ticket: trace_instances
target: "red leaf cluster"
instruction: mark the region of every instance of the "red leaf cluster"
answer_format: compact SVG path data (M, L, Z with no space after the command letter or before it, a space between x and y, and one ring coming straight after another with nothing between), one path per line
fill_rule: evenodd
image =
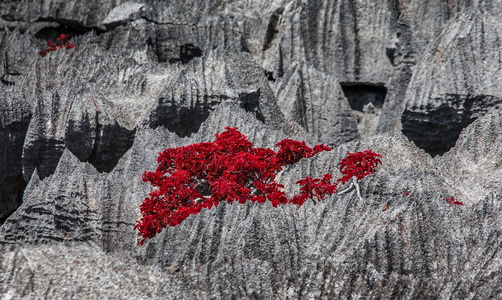
M444 199L451 205L463 205L463 203L459 201L458 201L453 197L455 196L452 196L449 198Z
M314 197L321 200L327 195L331 195L337 192L337 184L331 184L332 174L325 174L322 179L314 179L311 177L307 177L304 179L297 181L296 183L303 187L300 188L301 194L299 195L295 195L290 201L290 203L300 206L303 205L306 200L311 199L315 202Z
M339 164L340 172L345 175L339 180L343 185L347 182L353 177L357 177L357 179L361 179L373 173L381 162L381 160L377 157L381 157L381 154L376 153L371 150L368 150L360 152L352 153L348 153L346 158L344 158Z
M55 51L62 48L69 49L75 48L74 44L73 44L68 40L69 36L64 34L60 34L56 41L52 39L47 42L47 49L38 52L38 54L44 57L48 52Z
M160 153L158 159L158 167L155 172L144 172L142 179L157 188L145 200L140 207L142 217L135 227L139 232L142 245L147 238L152 238L165 227L178 225L190 215L199 213L203 209L209 209L224 201L230 203L237 202L242 204L249 200L260 203L270 201L273 207L284 204L294 204L300 207L307 200L322 199L326 196L336 193L339 180L331 184L332 174L325 174L320 180L307 177L297 182L301 187L301 193L289 199L283 190L284 186L276 182L276 175L284 166L295 163L302 159L311 157L322 151L328 151L332 149L324 145L317 145L311 148L302 142L286 139L275 145L280 149L276 152L267 148L254 148L252 143L235 128L227 127L223 133L217 134L214 142L193 144L188 146L167 149ZM375 167L370 159L371 155L366 155L363 164L359 161L349 160L344 163L344 170L356 170L365 176L372 173ZM360 169L369 164L372 169L368 171ZM358 168L349 165L354 163Z

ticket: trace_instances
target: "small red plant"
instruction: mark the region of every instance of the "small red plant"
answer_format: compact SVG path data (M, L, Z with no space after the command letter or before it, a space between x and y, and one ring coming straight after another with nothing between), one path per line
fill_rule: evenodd
M64 34L60 34L56 41L52 39L47 42L47 49L38 52L38 54L44 57L48 52L55 51L62 48L69 49L75 48L74 44L73 44L68 40L69 36Z
M444 199L451 205L464 205L463 203L455 199L454 196L452 196L449 198Z
M362 179L367 176L373 173L381 162L379 158L382 155L369 150L360 152L352 153L347 153L347 157L342 160L339 165L340 172L345 175L337 181L341 182L343 184L347 183L352 177L357 177L358 180Z
M146 197L140 207L142 217L134 227L139 230L141 246L147 238L152 238L165 227L178 225L190 215L199 213L203 209L209 209L224 201L230 203L237 202L242 204L249 200L260 203L270 201L273 207L285 204L303 205L306 200L322 199L326 196L336 193L338 184L341 179L331 184L332 174L326 174L320 179L308 177L298 181L301 193L289 199L283 190L284 186L276 182L276 175L284 166L296 163L303 158L309 158L323 151L328 151L332 149L324 145L317 145L311 148L302 142L286 139L275 145L280 149L276 152L267 148L254 148L252 143L235 128L227 127L223 133L217 134L214 142L193 144L185 147L169 148L160 153L158 159L158 167L155 172L144 172L142 180L157 188ZM358 171L366 175L358 174L360 178L371 174L376 166L369 172ZM356 161L349 162L357 165Z

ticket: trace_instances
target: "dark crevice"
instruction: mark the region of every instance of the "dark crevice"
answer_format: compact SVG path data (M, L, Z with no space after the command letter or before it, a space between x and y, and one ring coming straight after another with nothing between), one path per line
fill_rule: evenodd
M94 121L96 125L95 128L95 132L92 150L90 156L88 160L92 163L97 161L98 149L100 143L102 132L102 124L100 124L99 119L99 112L98 110L95 112Z
M73 36L77 35L82 34L82 33L71 30L70 29L63 26L60 26L56 27L45 27L39 30L34 36L39 39L46 41L51 40L56 40L57 38L60 34L64 34L68 35L70 40Z
M8 72L3 75L0 80L2 84L7 85L13 85L20 79L22 74L17 72L11 72L13 73Z
M436 102L444 102L436 108L431 105L425 107L406 109L403 113L401 120L402 124L402 132L421 149L423 149L432 156L442 155L451 149L455 144L462 130L469 125L489 108L498 104L502 103L502 100L491 96L482 95L473 97L468 95L447 94L444 99L436 99Z
M396 54L396 48L394 47L388 47L384 50L386 50L386 56L388 57L391 64L392 65L394 66L394 62Z
M79 22L71 20L66 20L51 18L41 18L34 22L53 22L54 26L49 25L37 31L34 35L35 38L42 40L46 42L50 40L55 40L62 34L68 35L68 39L71 43L73 37L83 35L90 32L94 32L97 36L108 31L98 27L87 27L83 25Z
M141 16L141 20L142 19L150 23L157 25L166 25L185 26L190 26L205 27L198 24L194 23L187 23L173 22L169 21L165 22L157 21L146 16Z
M16 22L21 21L17 19L13 14L7 13L8 14L3 14L0 16L0 20L3 20L9 22Z
M276 77L275 79L274 76L273 71L264 70L264 73L268 81L276 82L274 81L276 81Z
M360 134L363 138L368 137L376 133L378 123L383 105L385 101L387 90L383 83L373 83L351 82L341 82L340 84L344 93L355 116Z
M308 110L305 87L304 77L302 77L301 69L298 70L299 76L299 86L296 91L296 97L294 97L298 100L294 102L294 111L298 111L298 114L295 119L296 119L298 124L302 127L308 132L310 132L308 113L307 115Z
M281 7L276 10L270 17L268 26L265 35L265 39L262 50L264 52L269 49L272 45L272 43L275 39L279 31L280 22L282 14L284 10L285 9Z
M33 35L37 38L41 40L47 45L48 41L53 40L56 45L59 43L58 38L62 33L68 36L67 40L71 43L73 38L73 37L83 35L88 32L93 31L98 35L104 32L104 31L98 29L83 27L71 27L63 25L55 26L54 27L48 26L41 29ZM40 48L40 50L46 51L49 46L45 45L45 48ZM93 41L88 41L88 43L93 43ZM11 75L9 78L13 78ZM2 80L3 83L3 77Z
M2 225L11 214L22 204L24 192L27 184L23 177L22 173L17 174L19 175L13 176L8 176L3 180L2 185L0 189L1 193L0 200L2 204L2 210L0 213L0 225Z
M53 22L59 24L59 26L49 27L45 27L39 30L34 36L37 38L45 40L54 39L58 37L62 33L69 35L71 39L71 37L77 35L82 35L86 33L94 31L98 35L105 32L107 32L101 28L97 27L89 27L82 25L79 21L61 19L53 18L39 18L34 22Z
M180 62L183 64L186 64L196 57L200 57L203 56L203 50L198 47L190 43L186 43L188 44L184 44L179 47L179 58L172 58L168 61L171 63Z

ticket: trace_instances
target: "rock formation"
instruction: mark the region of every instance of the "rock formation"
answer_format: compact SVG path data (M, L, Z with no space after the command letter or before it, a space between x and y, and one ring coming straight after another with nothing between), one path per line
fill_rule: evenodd
M20 0L0 2L0 294L4 299L65 298L183 299L485 299L502 297L502 206L502 104L500 54L502 4L499 0L483 1L352 1L348 0L200 1L43 1ZM155 169L158 152L168 148L210 141L227 126L236 127L258 147L272 147L285 138L328 144L334 149L285 168L278 178L290 195L298 192L296 181L306 176L339 175L338 163L347 153L370 149L383 155L379 170L359 182L363 201L354 192L333 195L315 204L309 201L300 208L285 205L274 209L270 204L224 204L190 217L179 226L167 228L140 248L134 226L140 215L139 206L152 188L141 180L142 171ZM37 54L61 34L67 34L76 48ZM445 200L453 197L464 205L452 205Z

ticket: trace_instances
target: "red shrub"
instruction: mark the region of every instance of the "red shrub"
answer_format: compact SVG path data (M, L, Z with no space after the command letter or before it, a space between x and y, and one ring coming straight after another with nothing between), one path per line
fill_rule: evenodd
M307 143L286 139L275 145L280 149L276 152L267 148L254 148L252 143L235 128L227 128L223 133L217 134L214 142L193 144L189 146L167 149L160 153L158 159L158 169L154 172L144 172L143 180L150 183L156 188L144 201L140 208L143 217L137 222L135 229L139 229L140 244L144 243L145 239L153 237L165 227L178 225L191 214L197 214L204 208L209 209L224 201L243 203L249 200L260 203L270 201L273 207L288 203L300 206L307 200L322 199L326 196L336 193L338 182L344 180L340 179L335 183L331 183L332 174L325 174L321 180L308 177L297 182L301 186L300 193L289 200L283 190L284 186L275 181L276 174L285 166L313 156L322 151L328 151L332 149L324 145L317 145L313 148L307 147ZM363 156L364 161L359 163L351 158L350 164L358 165L358 172L365 175L360 178L372 173L376 167L367 156ZM371 166L371 171L366 171L361 168Z
M68 35L62 34L60 34L56 41L52 40L47 41L47 46L48 48L42 51L40 51L37 53L43 57L50 51L55 51L61 48L70 49L75 48L75 47L68 39Z
M459 201L458 201L452 196L449 198L444 199L450 204L453 205L463 205L463 203Z
M352 153L347 153L347 157L342 160L339 164L340 171L344 176L337 180L343 184L344 184L350 180L354 175L359 180L373 173L381 162L378 157L381 157L381 154L376 153L371 150L365 150L367 151Z

